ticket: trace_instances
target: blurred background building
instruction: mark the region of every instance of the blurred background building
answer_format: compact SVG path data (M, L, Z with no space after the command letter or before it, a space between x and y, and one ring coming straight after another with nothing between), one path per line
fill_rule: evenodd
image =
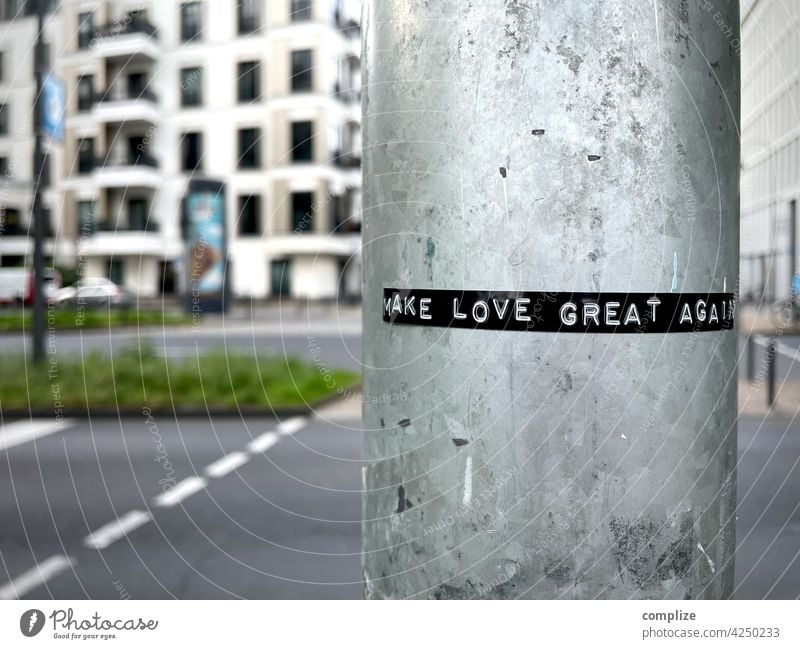
M189 179L208 178L225 182L229 240L229 284L234 296L257 298L279 295L318 299L358 293L360 282L360 3L341 0L138 0L61 0L48 21L47 37L52 69L66 88L65 140L54 158L48 201L52 235L48 250L57 264L79 266L83 275L108 277L144 298L177 292L183 287L182 201ZM17 160L12 178L31 178L32 134L34 16L22 18L32 4L5 2L1 23L5 108L1 109L0 159ZM1 264L15 265L28 246L29 196L11 196L17 184L6 181L6 231L12 225L20 235L18 243L5 236L0 244Z
M741 266L741 299L769 302L788 297L791 278L798 270L798 214L797 203L800 193L800 14L797 4L774 0L744 0L741 4L742 91Z

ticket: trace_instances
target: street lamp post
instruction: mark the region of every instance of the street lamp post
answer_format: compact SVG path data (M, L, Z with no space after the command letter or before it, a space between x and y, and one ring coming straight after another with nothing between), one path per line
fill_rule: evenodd
M722 598L732 594L736 488L736 341L734 291L738 274L739 61L732 43L738 36L738 2L718 3L713 15L701 3L673 4L599 0L402 3L367 0L364 17L364 535L364 582L369 598Z
M36 78L36 94L34 104L35 141L34 146L34 181L32 214L34 235L33 262L33 310L32 333L32 356L34 363L42 363L45 353L44 337L45 333L45 303L43 291L44 256L44 241L46 234L42 204L43 181L46 177L44 166L45 160L43 149L42 116L43 88L46 71L45 48L43 39L45 6L46 0L35 0L37 13L37 37L34 53L34 66Z

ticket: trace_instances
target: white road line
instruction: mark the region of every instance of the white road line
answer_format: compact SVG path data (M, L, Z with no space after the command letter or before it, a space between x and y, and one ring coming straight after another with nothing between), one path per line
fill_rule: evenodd
M65 419L33 419L13 422L0 427L0 451L64 430L74 424L73 420Z
M308 422L308 418L304 416L298 416L285 420L279 424L277 429L280 435L291 435L297 432L305 426Z
M151 520L151 515L147 512L137 510L133 510L121 517L105 525L84 538L83 543L86 547L98 549L104 549L116 541L124 537L135 529L145 524Z
M247 450L252 453L263 453L276 444L279 440L279 436L274 432L267 432L252 440L247 446Z
M243 452L234 452L219 459L205 467L204 471L209 477L216 478L222 477L248 462L249 456Z
M207 482L204 478L196 477L190 477L183 480L167 491L154 498L152 502L159 507L168 507L176 505L186 498L203 489L207 486Z
M39 563L34 567L19 576L15 579L0 588L0 600L7 600L16 599L24 595L50 579L64 570L73 565L73 560L67 556L55 555Z

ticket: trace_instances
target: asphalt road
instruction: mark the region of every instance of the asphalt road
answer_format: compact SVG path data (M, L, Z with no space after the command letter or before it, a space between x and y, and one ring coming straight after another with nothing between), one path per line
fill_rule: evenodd
M0 452L0 568L0 595L30 598L355 598L360 596L360 421L345 417L332 422L306 418L278 422L268 419L148 419L144 417L119 420L76 420L63 430L50 431ZM800 596L800 432L796 421L746 418L740 422L739 506L736 598L795 598ZM6 421L0 439L8 439L16 425Z
M274 419L216 419L149 420L142 419L76 421L68 427L0 452L0 593L13 596L8 581L26 589L17 595L27 598L169 598L352 598L360 596L360 432L357 420L335 424L306 419L291 420L285 435ZM158 499L172 485L168 503ZM259 449L247 449L258 438L262 443ZM272 430L275 436L259 437Z
M328 311L319 314L309 313L267 313L255 318L206 316L196 328L192 326L129 328L56 331L52 339L47 339L48 348L53 347L58 354L80 355L92 350L107 353L118 352L126 348L151 347L156 354L173 358L192 356L207 350L223 351L228 354L291 356L314 363L324 362L333 367L360 370L361 346L361 321L359 312L340 314ZM28 351L29 336L17 333L0 333L0 351L18 350Z

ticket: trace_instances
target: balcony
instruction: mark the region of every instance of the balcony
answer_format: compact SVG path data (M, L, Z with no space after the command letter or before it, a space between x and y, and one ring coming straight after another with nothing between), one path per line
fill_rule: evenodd
M110 155L104 159L96 159L93 174L97 186L101 188L126 187L142 187L155 189L162 182L157 160L145 154L122 157Z
M111 87L106 92L96 95L93 111L93 118L102 123L137 123L155 124L159 117L158 97L147 89L137 92L126 89L121 91Z
M358 169L361 165L361 154L357 151L351 151L344 153L336 151L332 159L333 164L338 167L344 169Z
M133 62L145 60L156 61L160 52L156 28L143 18L129 16L110 23L100 28L98 36L92 40L92 48L95 54L99 57L111 60L116 59L123 59L127 62Z

